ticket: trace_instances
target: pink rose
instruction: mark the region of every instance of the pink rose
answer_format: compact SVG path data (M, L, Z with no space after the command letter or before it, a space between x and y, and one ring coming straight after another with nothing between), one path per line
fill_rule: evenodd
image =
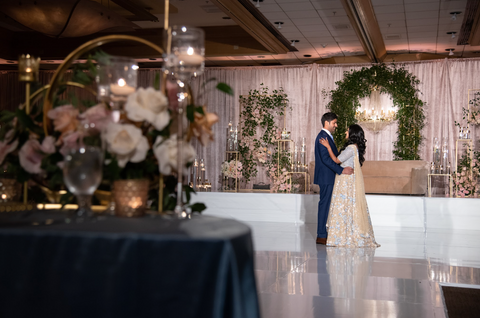
M79 112L74 106L70 105L64 105L50 110L48 113L48 117L53 120L54 130L58 131L62 133L60 140L67 133L76 130L78 123L77 117Z
M108 125L111 121L111 112L102 104L97 104L89 109L79 116L82 126L85 128L93 129L99 132L103 131Z
M78 132L73 132L66 135L63 139L63 144L59 151L63 156L66 156L70 149L76 149L78 146L83 137L83 136L84 135L77 131Z
M18 147L18 139L17 139L12 142L13 134L14 136L14 132L15 131L11 130L5 135L5 140L1 141L0 142L0 164L2 164L8 154L13 151Z
M55 139L51 136L47 136L43 141L41 145L37 139L29 139L22 147L19 152L19 156L20 164L26 171L32 174L38 174L42 172L41 167L41 163L43 158L45 154L50 154L55 152Z

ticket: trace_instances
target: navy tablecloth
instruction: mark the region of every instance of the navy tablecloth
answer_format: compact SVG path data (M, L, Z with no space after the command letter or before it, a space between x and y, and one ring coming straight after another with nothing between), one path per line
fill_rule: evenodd
M63 224L63 214L51 212L38 212L27 216L21 213L0 215L0 318L19 317L103 317L173 317L252 318L259 317L259 312L253 265L254 260L250 228L234 220L202 216L197 216L190 220L179 220L147 217L134 219L126 219L111 217L95 222ZM33 219L39 220L40 226L29 225ZM46 218L54 220L53 224L44 226Z

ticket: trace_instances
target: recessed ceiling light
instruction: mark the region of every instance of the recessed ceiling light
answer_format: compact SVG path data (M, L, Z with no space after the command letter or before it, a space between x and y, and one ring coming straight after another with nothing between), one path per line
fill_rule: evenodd
M12 64L15 62L13 61L7 61L7 63Z
M230 17L226 16L227 17L223 17L221 18L227 20L232 19Z
M265 58L265 56L257 56L257 58Z
M454 55L453 51L456 49L452 48L448 48L450 49L446 49L445 51L450 52L449 55L449 56L453 56Z
M297 43L300 41L298 40L291 40L291 46L293 46L294 48L296 42Z
M304 57L309 58L313 55L305 54L307 55L303 55Z
M47 60L44 62L50 63L54 63L54 61L52 60Z
M278 29L282 29L281 28L284 23L285 22L278 21L273 23L276 24Z
M454 11L449 13L453 16L451 16L451 20L455 21L457 17L457 15L461 14L463 12L458 11Z
M458 32L452 31L448 32L446 32L446 34L451 35L452 39L456 37L456 33Z
M156 58L149 58L149 60L157 61L156 60Z

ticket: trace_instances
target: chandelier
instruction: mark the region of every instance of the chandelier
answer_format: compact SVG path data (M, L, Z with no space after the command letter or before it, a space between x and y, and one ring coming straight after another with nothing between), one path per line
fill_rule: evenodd
M373 86L371 91L370 98L365 104L367 105L361 107L356 112L355 118L361 126L375 133L379 132L394 121L396 117L396 112L391 107L387 108L382 106L381 97L380 91L377 86Z

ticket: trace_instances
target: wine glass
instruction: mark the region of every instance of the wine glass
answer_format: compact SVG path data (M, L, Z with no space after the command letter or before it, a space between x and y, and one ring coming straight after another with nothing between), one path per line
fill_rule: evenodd
M78 218L88 218L93 216L93 213L91 209L91 203L92 195L99 185L102 179L102 172L103 152L99 147L89 146L80 146L77 148L71 149L65 157L64 160L64 170L63 168L64 181L69 191L77 197L78 208L75 213Z

